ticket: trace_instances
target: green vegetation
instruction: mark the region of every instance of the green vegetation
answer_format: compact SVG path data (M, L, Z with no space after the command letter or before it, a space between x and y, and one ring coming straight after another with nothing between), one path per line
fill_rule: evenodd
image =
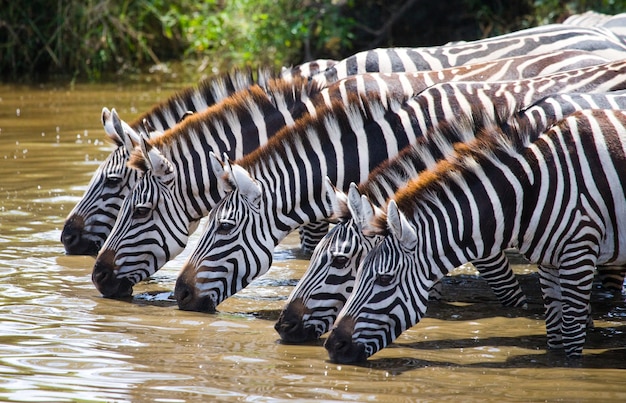
M34 81L56 78L97 81L112 77L131 78L154 66L166 71L176 64L186 67L185 74L210 74L238 67L270 66L275 68L317 58L341 59L359 50L383 46L416 46L442 44L449 41L478 39L536 25L559 21L572 14L590 10L612 14L626 11L626 0L522 0L512 3L499 0L453 0L446 2L430 2L415 0L193 0L148 0L27 0L19 2L9 2L0 9L0 77L4 80Z

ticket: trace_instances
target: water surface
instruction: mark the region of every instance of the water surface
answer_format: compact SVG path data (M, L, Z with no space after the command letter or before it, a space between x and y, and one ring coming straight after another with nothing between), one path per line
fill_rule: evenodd
M81 197L94 170L113 148L106 141L100 122L101 107L116 108L123 119L130 120L183 85L152 85L0 86L0 401L186 402L191 401L349 401L374 402L425 401L624 401L626 397L626 306L622 295L614 296L598 292L594 296L595 330L590 333L581 365L573 366L559 354L545 352L545 330L535 268L520 261L515 268L531 301L529 311L502 308L470 267L460 269L445 282L444 301L432 303L427 318L361 366L330 364L321 342L300 346L280 344L272 326L288 294L307 266L306 256L299 254L297 236L290 236L277 250L271 272L219 307L220 312L213 315L179 311L169 296L186 253L171 262L148 281L137 285L132 301L102 299L90 281L93 257L65 256L59 238L65 217Z

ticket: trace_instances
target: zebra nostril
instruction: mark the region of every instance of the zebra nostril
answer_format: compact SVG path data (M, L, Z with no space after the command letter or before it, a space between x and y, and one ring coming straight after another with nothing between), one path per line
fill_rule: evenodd
M112 278L112 271L104 269L97 270L97 269L93 271L92 280L95 284L105 284L110 282Z
M76 232L72 232L64 230L61 235L61 241L63 245L70 248L74 247L78 244L80 237Z
M174 296L178 303L179 309L184 310L189 309L188 307L190 306L193 300L193 294L190 288L187 284L183 282L178 279L175 286Z

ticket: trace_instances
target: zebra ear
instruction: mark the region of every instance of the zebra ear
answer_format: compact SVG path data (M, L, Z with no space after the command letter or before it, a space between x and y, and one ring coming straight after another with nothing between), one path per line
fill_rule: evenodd
M359 192L357 186L353 181L350 185L348 193L348 209L353 219L357 224L359 228L363 229L364 225L364 218L361 196Z
M239 165L227 161L225 164L225 172L230 178L231 182L233 182L235 186L244 197L251 202L258 202L262 193L261 189L258 183L250 176L249 172Z
M366 195L361 195L360 201L361 205L357 215L354 217L360 227L363 234L367 236L382 235L386 235L388 231L386 225L386 215L384 211L373 205ZM385 223L385 225L381 225L381 223Z
M414 227L406 218L403 213L399 210L395 201L391 200L388 205L387 212L387 220L390 231L400 242L403 247L407 249L415 249L417 245L417 235Z
M339 219L344 216L347 209L347 199L345 194L337 189L332 182L327 176L325 180L326 197L325 200L328 204L326 205L326 209L329 221L334 223L338 222Z
M115 109L109 111L106 107L103 108L101 118L105 132L108 136L111 139L119 146L124 146L130 153L134 148L135 146L139 144L139 134L134 130L125 122L120 119Z
M144 158L147 168L152 171L154 175L164 177L161 179L169 180L172 175L175 171L174 167L170 161L162 155L158 149L149 144L148 134L143 133L140 137L140 148Z
M209 157L210 161L212 170L216 177L220 190L224 192L228 192L233 190L234 185L229 181L229 177L225 169L224 165L217 155L213 151L209 151Z

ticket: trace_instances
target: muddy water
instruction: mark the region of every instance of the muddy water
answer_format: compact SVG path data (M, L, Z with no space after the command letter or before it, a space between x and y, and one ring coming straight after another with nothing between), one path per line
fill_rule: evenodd
M626 305L623 297L595 292L594 301L595 330L590 333L582 363L573 367L558 354L545 352L545 331L534 268L521 262L514 267L531 299L529 311L501 308L470 267L461 269L445 281L445 299L430 306L427 319L401 336L398 341L360 366L330 364L321 342L302 346L280 344L272 325L286 297L306 266L306 258L297 252L297 238L289 237L277 250L272 270L243 292L220 305L220 313L212 315L178 311L169 294L185 254L170 263L148 282L136 286L133 301L103 300L89 281L93 258L65 256L59 238L64 218L81 196L93 172L110 151L99 122L101 107L115 107L123 118L129 119L171 93L177 87L137 86L16 87L0 85L0 401L100 401L123 402L247 401L274 402L298 400L381 402L414 401L624 401L626 397Z

